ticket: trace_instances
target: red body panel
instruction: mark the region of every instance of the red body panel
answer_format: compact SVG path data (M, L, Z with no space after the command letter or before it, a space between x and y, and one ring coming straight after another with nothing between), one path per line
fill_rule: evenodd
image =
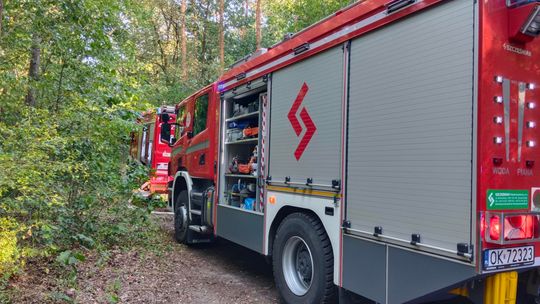
M530 4L514 8L507 8L505 1L480 1L480 46L478 113L478 161L477 198L478 214L487 210L487 190L528 190L530 198L532 187L540 187L540 157L539 146L527 147L527 141L538 143L540 139L538 127L529 128L525 125L529 122L540 123L540 108L529 109L526 103L524 109L523 126L518 126L519 100L518 94L520 84L540 84L540 39L537 38L527 43L516 42L515 37L519 26L523 24L536 4ZM504 92L503 84L497 81L497 76L510 80L509 142L507 141L504 123L497 124L494 120L498 117L504 117L504 105L495 101L496 96L503 97ZM536 89L525 91L525 102L540 102L540 92ZM502 210L506 212L530 211L530 199L529 207L521 210ZM505 141L500 144L494 142L495 137L502 137ZM537 243L536 255L540 256L540 247ZM522 142L518 141L520 129L522 130ZM495 247L484 242L481 247ZM507 159L507 144L509 148L509 154ZM521 146L521 156L519 151Z
M179 170L187 170L192 177L216 181L217 176L215 170L217 159L217 154L219 122L219 101L220 99L216 84L211 84L187 98L177 106L177 111L181 108L185 108L185 116L182 122L185 126L184 131L173 147L170 165L170 174L174 177ZM197 98L209 94L206 129L189 139L187 133L193 131L193 118L195 114L195 103Z

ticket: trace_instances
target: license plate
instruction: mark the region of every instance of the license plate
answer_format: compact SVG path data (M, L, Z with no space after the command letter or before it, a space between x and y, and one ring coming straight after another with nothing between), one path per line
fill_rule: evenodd
M484 270L493 270L516 267L534 264L535 254L534 250L534 246L525 246L521 247L516 247L500 249L496 249L484 250L483 261Z

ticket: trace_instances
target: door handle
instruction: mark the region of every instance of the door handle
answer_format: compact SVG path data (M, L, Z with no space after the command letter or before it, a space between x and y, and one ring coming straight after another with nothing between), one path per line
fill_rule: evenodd
M205 154L201 154L199 160L199 165L204 165L205 163Z

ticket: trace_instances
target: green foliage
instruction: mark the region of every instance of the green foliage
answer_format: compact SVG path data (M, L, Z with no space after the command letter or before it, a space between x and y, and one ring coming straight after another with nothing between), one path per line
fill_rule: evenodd
M148 170L127 158L130 131L135 128L136 113L161 104L175 104L194 91L218 78L220 70L218 0L189 0L185 19L187 57L184 62L181 55L181 13L179 0L5 0L1 21L0 51L0 292L4 289L6 278L20 270L26 260L45 257L70 270L69 280L76 280L76 265L84 260L84 253L91 249L104 252L110 248L129 247L148 242L156 233L148 218L151 210L164 207L164 201L159 197L146 202L133 198L133 206L128 204L133 191L148 178ZM268 47L281 40L284 33L296 31L328 15L350 2L343 0L316 1L312 0L262 0L264 5L263 32L263 45ZM224 16L225 67L255 50L255 0L226 0ZM38 77L28 77L32 59L38 66ZM25 96L34 91L35 105L25 103ZM71 301L66 295L59 293L52 296L59 301ZM118 299L112 288L110 302ZM0 303L5 299L0 293Z
M113 283L111 285L107 286L107 299L110 304L118 303L120 299L118 293L120 291L121 287L121 283L119 279L115 279Z
M66 251L61 252L56 259L57 262L64 266L74 266L81 262L84 262L86 258L85 257L82 253L78 252L74 252L70 250L66 250Z
M12 272L19 266L20 250L17 245L17 229L14 221L4 218L0 218L0 282L6 278Z
M7 279L1 278L0 279L0 304L5 304L10 303L10 298L8 293L8 289L7 285L8 285Z
M81 257L73 252L66 260L70 248L77 247L105 249L140 235L125 227L147 220L146 209L127 210L127 202L132 190L141 182L141 170L137 165L127 163L128 135L133 126L136 111L147 108L149 104L141 100L146 93L136 72L142 67L135 57L136 49L131 32L127 27L128 16L138 13L135 2L125 1L86 0L82 1L25 0L6 2L0 45L0 245L0 274L11 274L18 266L12 261L18 257L26 258L54 256L61 252L58 259L71 265ZM30 81L27 75L32 38L36 36L40 37L40 76L38 81ZM29 87L36 88L36 107L25 105L25 96Z
M49 297L55 303L75 303L75 301L67 295L61 292L52 292Z
M312 24L329 16L345 6L354 2L351 0L326 0L322 1L318 0L268 0L264 2L267 19L266 40L273 42L277 42L282 40L285 34L290 33L296 33Z

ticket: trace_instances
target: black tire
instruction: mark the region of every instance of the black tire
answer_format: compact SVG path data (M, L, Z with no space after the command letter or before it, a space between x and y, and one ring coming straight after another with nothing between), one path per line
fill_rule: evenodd
M283 302L290 304L303 303L337 303L337 288L333 282L333 276L334 258L331 244L327 234L322 224L316 217L302 213L293 213L285 218L278 228L273 245L273 268L276 285ZM286 271L292 267L297 271ZM306 256L310 258L306 264L305 260ZM305 265L311 263L311 268ZM288 273L287 279L284 272Z
M189 221L187 205L188 203L188 191L183 189L176 198L174 206L174 225L175 231L174 235L177 242L184 244L188 244L189 238Z

